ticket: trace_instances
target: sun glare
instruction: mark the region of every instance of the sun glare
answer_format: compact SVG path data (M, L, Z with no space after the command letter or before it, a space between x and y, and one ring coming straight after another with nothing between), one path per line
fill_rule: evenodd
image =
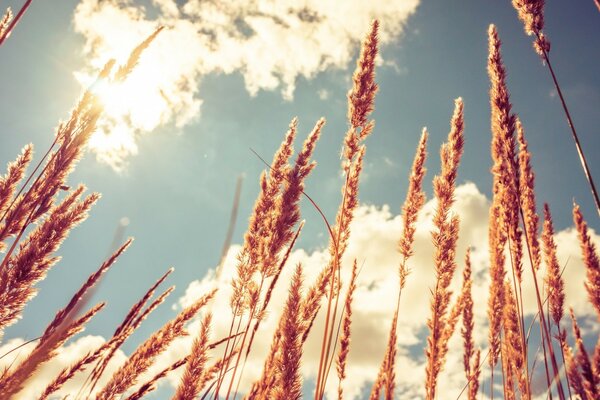
M96 82L91 86L92 90L98 97L104 108L103 116L100 122L98 131L94 134L89 143L90 148L94 150L100 160L107 162L114 166L118 166L127 155L137 153L136 136L141 131L151 131L161 124L169 110L168 98L160 85L160 73L149 63L141 63L124 82L113 82L108 79ZM93 81L92 75L78 77L82 84Z

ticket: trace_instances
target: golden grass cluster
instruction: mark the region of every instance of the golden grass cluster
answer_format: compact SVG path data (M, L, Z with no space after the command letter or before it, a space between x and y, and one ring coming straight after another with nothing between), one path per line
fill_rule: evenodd
M86 369L88 376L82 387L68 398L138 399L152 392L169 372L182 368L181 382L173 393L172 399L235 399L238 394L254 399L300 399L303 395L302 373L303 347L310 333L322 338L313 398L322 400L334 360L340 400L345 397L342 387L352 343L352 312L358 268L356 259L351 266L341 264L349 241L366 149L364 141L374 130L374 122L370 117L378 88L375 79L379 24L375 20L364 41L348 96L348 129L344 138L341 170L343 174L342 200L332 225L304 190L304 183L316 164L311 159L325 121L319 119L292 162L298 121L294 118L267 172L260 177L260 189L238 257L228 316L205 313L189 353L144 382L140 379L175 339L186 334L185 325L203 309L209 309L216 290L205 294L142 342L115 373L106 377L107 366L124 342L172 291L173 287L157 292L172 270L167 271L138 301L106 342L57 373L52 382L41 392L40 399L52 398L76 374ZM536 353L529 341L530 328L525 325L522 284L523 273L531 273L535 285L538 313L531 324L540 330L548 397L600 399L600 341L593 352L586 351L575 315L571 310L574 344L569 344L563 320L565 298L562 271L557 259L554 230L549 207L545 204L542 231L535 200L534 176L524 128L512 110L498 32L492 24L489 29L488 71L490 80L493 198L489 213L489 258L488 349L475 348L471 266L469 251L464 255L461 291L454 296L450 288L459 267L456 251L460 218L451 210L464 141L463 100L457 98L447 140L440 148L441 172L432 180L436 204L431 235L434 246L435 285L431 290L423 395L427 399L460 397L463 393L439 394L438 381L449 350L449 341L459 325L463 344L464 394L468 399L479 399L482 365L489 362L492 384L501 382L504 399L530 399L534 397L531 374ZM0 247L4 252L0 267L0 334L19 319L24 307L36 293L36 285L58 260L56 252L73 227L85 219L99 194L83 195L85 187L69 188L67 181L104 109L92 89L84 93L66 121L59 124L53 144L26 179L26 171L33 158L32 146L28 144L0 179ZM239 393L240 382L257 333L269 309L273 290L281 275L302 228L299 204L304 195L319 212L329 232L329 259L314 282L305 282L302 265L296 265L286 301L260 376L247 393ZM28 357L0 371L0 399L16 399L32 376L105 305L87 306L90 291L132 242L128 239L80 288L39 337ZM402 377L397 375L398 326L402 289L410 283L410 267L417 218L426 200L423 188L428 133L424 129L416 151L403 210L403 232L398 239L398 296L381 365L370 392L370 399L393 399L402 388ZM579 206L574 205L573 212L587 274L585 290L600 319L600 259ZM534 47L548 64L549 43L543 32L543 1L513 1L527 33L535 36ZM134 50L126 64L117 68L110 60L98 76L104 80L123 81L159 32L160 28ZM211 338L211 321L215 318L229 318L229 331L225 338ZM0 43L10 34L12 14L9 10L0 22ZM326 318L322 332L312 332L319 312ZM343 268L351 268L351 279L344 284L341 278ZM210 359L209 351L216 348L221 356ZM542 261L547 267L545 276L540 276Z

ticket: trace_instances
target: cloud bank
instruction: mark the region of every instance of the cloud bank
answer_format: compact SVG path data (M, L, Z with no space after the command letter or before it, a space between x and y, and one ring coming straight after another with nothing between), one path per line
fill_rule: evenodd
M347 399L361 398L376 376L384 353L398 290L397 274L399 261L397 242L401 233L401 216L385 205L381 207L363 205L358 208L351 230L350 242L343 263L344 272L343 281L347 283L351 262L356 258L361 268L354 297L351 343L344 392ZM397 369L397 399L411 400L424 398L426 321L430 314L430 289L434 287L433 249L430 232L433 228L431 221L436 205L434 200L429 200L420 214L415 237L415 253L409 264L411 271L401 300ZM457 256L458 265L453 285L456 294L462 282L463 259L467 246L472 248L473 294L475 301L475 341L484 356L487 350L487 302L489 286L487 231L489 201L472 182L457 187L454 211L461 219ZM243 392L261 373L265 355L269 349L273 333L283 309L294 265L301 262L304 266L305 287L311 284L328 259L327 251L321 250L310 252L298 248L292 253L276 288L266 318L261 325L248 360L240 387ZM211 269L203 279L191 282L174 308L181 309L216 286L220 290L210 308L214 315L211 332L211 341L227 336L230 320L229 299L239 245L230 248L222 270L219 276ZM559 262L566 267L564 274L565 279L566 305L573 307L582 324L596 318L584 289L585 273L576 232L572 227L556 234ZM440 400L455 399L465 384L462 362L462 342L456 332L450 343L446 364L438 383ZM150 377L166 366L188 354L191 344L199 329L199 317L189 325L190 335L174 342L144 377ZM303 350L302 370L305 381L314 379L317 371L323 322L321 314ZM101 339L88 336L68 345L59 358L43 368L28 388L31 395L43 389L42 383L50 379L48 372L58 364L66 365L73 361L78 353L69 349L89 350L85 343ZM537 310L529 271L525 268L523 289L525 313L531 317ZM337 398L337 378L333 370L328 382L329 398ZM165 382L176 388L179 383L181 369L168 376ZM587 329L592 338L598 335L591 324ZM600 236L591 231L594 242L600 245ZM484 369L481 377L488 380L489 372ZM3 348L13 348L16 344L10 341ZM212 355L214 359L221 355L222 349ZM543 265L539 276L546 274ZM537 374L544 370L538 364ZM118 366L125 356L120 354ZM0 367L9 360L0 360ZM570 329L566 318L563 325Z
M74 30L85 37L84 53L89 61L87 67L75 75L84 84L89 84L98 68L111 56L124 61L130 50L160 25L167 27L148 50L128 83L119 88L112 88L106 102L108 115L91 144L100 159L118 169L129 156L137 152L136 138L165 124L180 128L199 117L202 96L199 86L203 76L213 73L239 73L243 76L246 90L253 96L261 90L280 90L284 99L292 99L298 77L310 79L326 69L345 68L356 54L358 46L373 19L381 20L381 44L395 40L401 35L407 19L416 9L420 0L362 1L310 0L299 2L291 0L255 0L251 1L217 0L199 1L152 0L150 4L126 0L82 0L74 12Z

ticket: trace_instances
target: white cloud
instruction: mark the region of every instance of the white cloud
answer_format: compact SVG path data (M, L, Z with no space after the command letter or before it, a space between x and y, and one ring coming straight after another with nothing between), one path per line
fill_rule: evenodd
M372 19L381 20L381 41L387 43L398 38L408 17L415 11L420 0L402 0L365 2L359 1L309 0L299 3L293 0L213 1L190 0L182 2L170 0L153 0L151 5L144 6L131 0L82 0L74 13L74 28L86 38L84 50L90 64L77 74L79 80L88 85L99 67L111 56L123 61L131 49L160 25L167 27L147 51L142 62L122 88L111 88L106 96L109 117L102 123L101 132L90 144L101 160L119 168L128 156L137 153L136 136L151 131L164 124L173 124L177 127L183 127L198 117L202 98L199 87L202 76L211 73L241 73L249 93L254 96L261 90L280 90L285 99L292 99L298 77L310 79L326 69L347 67L356 54L356 50Z
M324 101L328 99L330 96L330 92L326 89L321 89L317 91L317 96L318 94L319 99Z

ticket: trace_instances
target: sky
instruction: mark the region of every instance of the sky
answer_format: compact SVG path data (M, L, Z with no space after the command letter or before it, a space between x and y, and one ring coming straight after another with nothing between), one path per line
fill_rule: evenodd
M121 58L161 23L166 27L142 59L129 85L104 93L108 112L85 157L70 178L70 184L85 183L89 189L103 194L86 222L74 230L59 252L63 259L39 286L40 291L26 309L22 320L7 330L1 344L35 337L76 289L110 252L115 236L134 236L135 242L101 284L92 301L108 300L107 308L92 321L78 343L80 349L111 334L127 310L166 269L176 267L168 282L177 286L172 296L123 347L127 354L193 296L219 282L226 286L235 264L235 244L241 243L258 189L258 177L265 167L253 151L270 161L293 117L299 118L299 139L308 134L320 116L328 120L314 156L318 164L305 189L332 220L340 200L340 151L346 127L346 97L360 42L373 18L381 19L381 53L376 79L380 87L373 116L377 126L367 141L366 163L360 189L361 208L350 252L364 262L363 300L356 310L367 322L357 325L357 343L364 337L365 346L350 357L365 367L352 370L356 380L350 391L356 395L375 376L393 311L385 305L385 294L396 289L384 283L395 276L397 257L394 247L400 232L400 208L406 193L408 174L422 127L427 126L430 136L425 187L429 201L432 197L431 180L439 170L438 148L447 136L454 98L462 97L465 104L465 150L459 173L456 211L462 221L457 260L462 261L466 247L472 245L482 287L486 281L487 211L491 187L490 128L487 71L487 27L494 22L499 30L513 108L523 121L535 170L538 205L549 202L560 237L559 252L574 283L570 291L573 306L584 315L589 312L578 284L584 273L570 219L573 199L579 204L592 229L600 228L599 220L548 71L535 53L509 1L459 1L407 0L361 2L305 1L128 1L66 0L59 2L34 2L8 41L0 49L0 74L3 84L0 162L10 162L27 142L34 144L38 158L52 141L54 130L108 57ZM574 3L547 1L545 31L551 42L551 58L569 105L593 174L600 180L600 160L596 156L600 143L600 79L596 67L600 61L600 14L591 0ZM402 360L417 371L428 301L424 288L431 284L430 223L423 212L408 303L423 305L406 312ZM318 272L327 240L326 227L306 201L302 208L306 224L293 257L307 266L307 282ZM211 276L225 239L237 178L243 177L237 224L224 276ZM415 398L420 375L407 374L405 398ZM21 1L3 1L0 6L20 7ZM369 282L382 290L369 291ZM597 335L593 322L587 328ZM452 374L445 384L452 388Z

